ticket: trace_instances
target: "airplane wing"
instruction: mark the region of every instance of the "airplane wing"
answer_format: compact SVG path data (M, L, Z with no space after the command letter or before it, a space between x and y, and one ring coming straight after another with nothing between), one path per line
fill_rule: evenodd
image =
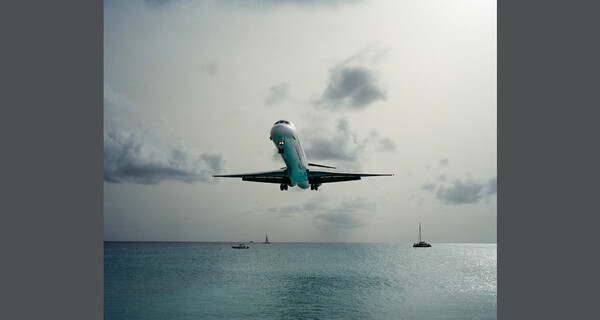
M239 174L225 175L213 175L213 177L242 178L243 181L248 181L268 183L275 183L279 184L284 183L290 183L290 181L284 169L281 170L264 172L250 173Z
M334 172L326 171L318 171L308 170L308 179L311 184L318 184L327 183L348 181L357 180L361 180L361 177L378 176L393 176L393 174L375 174L353 173Z

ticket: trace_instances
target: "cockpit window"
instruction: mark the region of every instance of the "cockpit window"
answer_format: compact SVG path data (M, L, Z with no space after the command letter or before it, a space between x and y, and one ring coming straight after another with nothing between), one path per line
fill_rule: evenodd
M288 121L284 120L280 120L275 123L276 124L285 123L286 124L290 124Z

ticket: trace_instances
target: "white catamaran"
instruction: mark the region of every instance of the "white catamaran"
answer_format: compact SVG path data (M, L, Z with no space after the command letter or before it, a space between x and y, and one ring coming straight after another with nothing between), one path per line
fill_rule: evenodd
M430 247L432 246L428 243L424 241L422 241L421 236L421 223L419 223L419 235L418 242L414 243L413 246L414 247Z

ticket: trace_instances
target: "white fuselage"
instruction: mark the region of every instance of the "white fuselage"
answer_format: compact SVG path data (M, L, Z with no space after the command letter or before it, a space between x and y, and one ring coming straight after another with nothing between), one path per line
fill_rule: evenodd
M308 165L304 151L299 140L295 126L291 123L287 121L281 120L276 123L272 128L270 132L271 139L279 151L286 165L286 171L291 181L290 186L297 186L303 189L307 189L310 185L308 181L307 171Z

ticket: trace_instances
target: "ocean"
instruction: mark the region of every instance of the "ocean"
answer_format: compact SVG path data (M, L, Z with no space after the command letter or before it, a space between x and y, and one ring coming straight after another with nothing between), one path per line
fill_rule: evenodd
M413 248L411 244L284 243L245 243L251 248L246 250L232 249L232 243L172 242L104 242L104 319L497 319L497 244L432 244L432 248Z

